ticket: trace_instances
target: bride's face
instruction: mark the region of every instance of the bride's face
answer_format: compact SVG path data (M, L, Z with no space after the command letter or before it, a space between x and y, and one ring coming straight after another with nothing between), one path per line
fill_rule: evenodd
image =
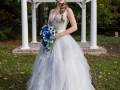
M57 2L61 4L65 2L65 0L56 0Z

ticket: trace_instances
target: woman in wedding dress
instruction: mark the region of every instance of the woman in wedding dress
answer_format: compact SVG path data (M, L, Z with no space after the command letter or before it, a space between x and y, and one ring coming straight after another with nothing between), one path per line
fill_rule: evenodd
M33 66L32 72L32 75L30 79L27 83L27 90L95 90L95 89L91 83L91 77L89 73L89 71L90 69L86 59L83 52L80 47L77 43L69 34L77 30L77 26L76 22L72 9L67 6L65 2L65 0L57 0L57 7L54 9L53 9L50 11L48 23L55 27L58 33L55 35L56 39L53 46L52 51L51 49L50 53L45 53L43 50L44 48L41 43L40 48ZM69 21L71 25L71 27L66 30L66 28Z

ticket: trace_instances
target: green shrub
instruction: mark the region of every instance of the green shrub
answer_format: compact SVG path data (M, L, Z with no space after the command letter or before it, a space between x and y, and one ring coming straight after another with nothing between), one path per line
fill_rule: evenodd
M7 34L11 32L11 29L6 27L1 27L0 30L0 40L7 39L8 39Z
M14 23L12 26L13 27L6 27L8 26L4 27L1 27L0 30L0 40L11 39L17 39L21 38L21 25L17 24Z

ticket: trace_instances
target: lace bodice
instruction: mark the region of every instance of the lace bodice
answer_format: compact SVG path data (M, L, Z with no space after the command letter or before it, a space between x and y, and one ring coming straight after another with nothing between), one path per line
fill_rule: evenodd
M61 14L57 14L55 18L53 19L52 11L49 17L50 24L54 27L56 28L57 32L61 32L65 31L68 23L69 22L66 14L66 10L63 15L63 19L65 20L64 24L61 20L62 15Z

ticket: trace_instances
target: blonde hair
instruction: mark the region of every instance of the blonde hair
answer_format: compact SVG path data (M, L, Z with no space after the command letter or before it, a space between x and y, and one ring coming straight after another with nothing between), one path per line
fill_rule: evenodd
M62 14L61 20L64 24L65 20L63 19L63 15L65 11L68 7L68 6L65 1L61 6L60 11L59 13Z

